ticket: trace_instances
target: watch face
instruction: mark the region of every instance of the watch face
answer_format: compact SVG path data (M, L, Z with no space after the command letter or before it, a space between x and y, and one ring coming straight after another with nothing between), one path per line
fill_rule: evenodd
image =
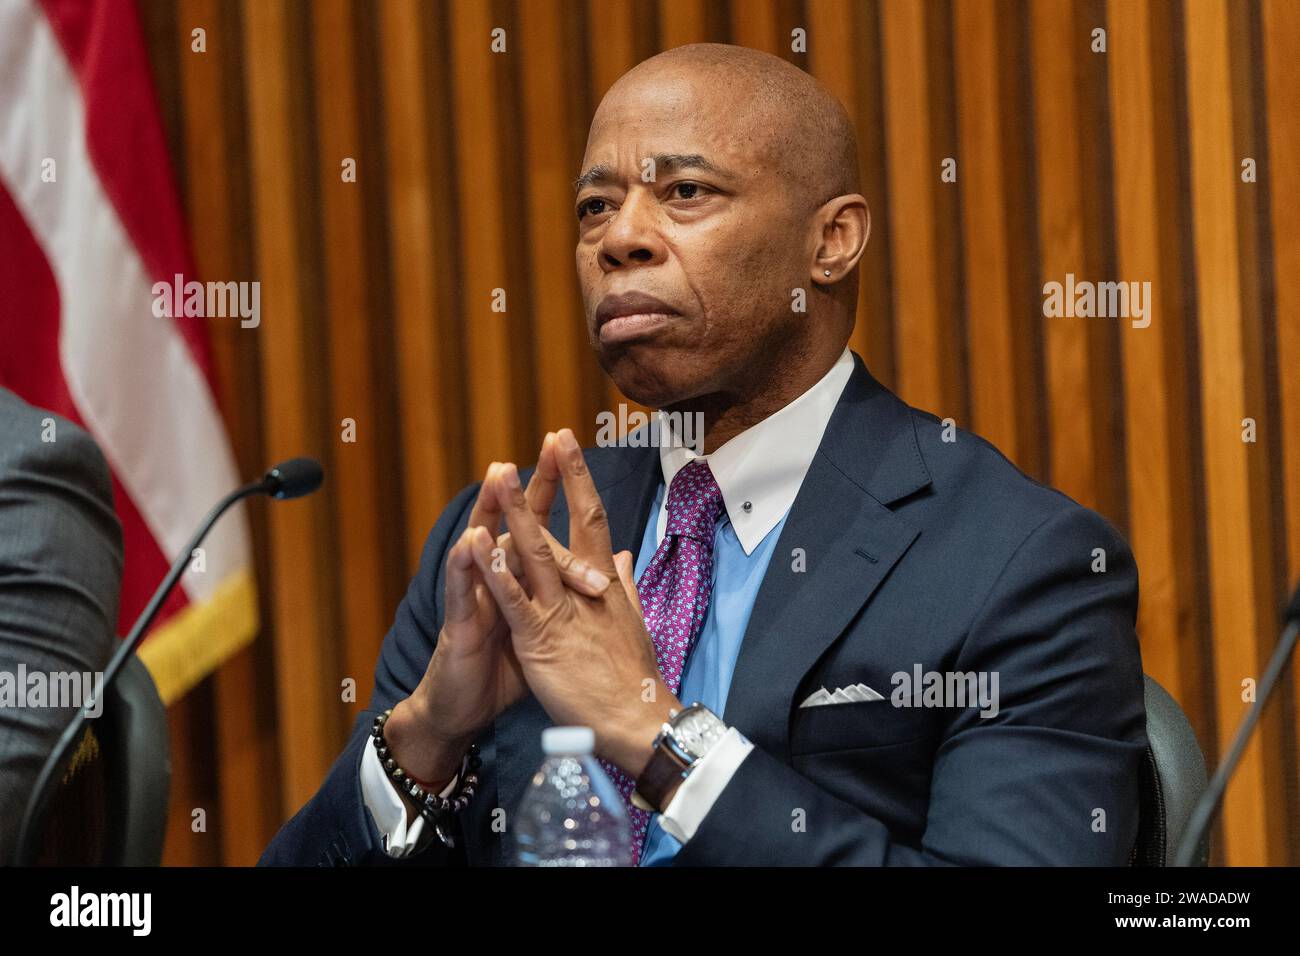
M693 759L699 759L715 744L727 730L726 725L714 714L702 705L695 704L681 712L672 722L674 742Z

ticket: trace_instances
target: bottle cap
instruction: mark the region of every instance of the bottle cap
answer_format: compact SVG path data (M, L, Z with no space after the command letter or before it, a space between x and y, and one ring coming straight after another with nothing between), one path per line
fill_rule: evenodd
M546 755L588 755L594 751L595 737L594 732L591 728L582 726L563 726L544 729L542 735L542 749Z

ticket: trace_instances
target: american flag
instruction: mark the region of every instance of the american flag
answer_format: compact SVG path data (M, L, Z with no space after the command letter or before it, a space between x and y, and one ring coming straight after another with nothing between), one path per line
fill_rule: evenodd
M125 564L119 632L124 634L209 507L239 481L217 402L203 318L154 313L153 283L193 274L184 223L162 129L138 16L131 0L0 0L0 385L83 426L98 441L112 469L116 510L124 528ZM246 516L241 510L223 518L166 606L141 652L165 700L174 699L254 636L257 624Z

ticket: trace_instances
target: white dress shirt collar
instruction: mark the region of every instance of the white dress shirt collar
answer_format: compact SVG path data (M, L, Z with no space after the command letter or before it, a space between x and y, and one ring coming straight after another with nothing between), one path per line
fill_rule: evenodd
M855 365L847 347L831 369L816 383L788 405L727 441L710 455L698 456L692 449L664 441L660 446L660 461L666 490L677 472L696 457L705 457L720 488L729 519L746 554L750 554L791 508L822 439L826 427ZM666 491L659 510L656 540L661 542L667 524ZM666 415L659 411L659 424L662 437L672 435Z

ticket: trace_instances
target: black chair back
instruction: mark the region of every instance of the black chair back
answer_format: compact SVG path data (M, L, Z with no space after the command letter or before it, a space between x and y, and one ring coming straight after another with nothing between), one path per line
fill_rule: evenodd
M128 658L106 698L104 711L98 722L98 733L105 760L108 815L104 864L108 866L157 866L161 863L167 818L171 772L168 726L165 707L145 666L136 655Z
M1141 769L1139 831L1131 859L1133 866L1171 866L1194 806L1207 787L1207 776L1204 758L1192 728L1180 706L1154 679L1145 675L1145 688L1148 746ZM1209 843L1208 832L1201 842L1193 864L1203 866L1208 863Z

